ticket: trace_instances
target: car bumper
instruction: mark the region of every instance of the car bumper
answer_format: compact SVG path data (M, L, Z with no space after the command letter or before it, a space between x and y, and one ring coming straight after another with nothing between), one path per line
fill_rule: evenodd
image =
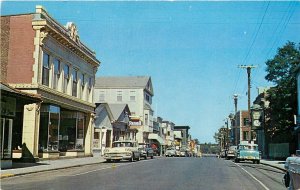
M113 153L115 154L106 154L104 155L104 159L109 160L128 160L132 158L132 154L126 153L120 153L122 154L118 153L119 154Z

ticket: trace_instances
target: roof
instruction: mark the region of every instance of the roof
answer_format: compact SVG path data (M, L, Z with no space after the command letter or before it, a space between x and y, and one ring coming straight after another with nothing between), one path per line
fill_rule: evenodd
M130 113L129 108L127 104L108 104L112 114L116 121L117 120L118 120L121 115L123 112L123 111L127 109L129 112L128 114L130 114Z
M132 88L133 89L137 89L141 88L146 90L152 95L154 95L152 86L151 77L147 76L120 76L116 77L114 76L110 76L108 77L97 77L95 83L95 87L96 89L103 88L123 88L128 89Z
M1 94L7 93L12 94L16 96L19 96L30 99L34 102L41 102L42 100L41 101L41 96L36 94L27 93L20 90L16 89L5 83L1 82L0 81L0 86Z

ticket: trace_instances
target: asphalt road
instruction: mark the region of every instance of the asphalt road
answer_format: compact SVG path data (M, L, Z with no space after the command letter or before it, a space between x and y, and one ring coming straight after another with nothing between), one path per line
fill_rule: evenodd
M247 162L236 164L232 161L209 157L202 158L160 158L130 163L131 162L108 163L104 163L66 169L25 175L1 179L1 190L15 189L14 190L22 189L35 190L33 189L49 190L66 189L75 190L79 189L86 190L120 190L146 190L150 189L157 190L167 190L171 189L180 190L218 189L239 190L243 189L248 190L260 189L265 190L278 190L285 189L281 181L283 172L274 168L262 165L257 165Z

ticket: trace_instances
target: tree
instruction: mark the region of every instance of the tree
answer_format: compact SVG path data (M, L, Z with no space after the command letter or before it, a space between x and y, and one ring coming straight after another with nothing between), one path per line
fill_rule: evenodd
M295 68L299 65L300 59L300 46L292 42L288 42L287 44L280 48L278 50L277 54L271 59L266 62L267 67L266 70L268 74L264 78L276 85L266 93L268 94L267 99L270 103L268 108L266 110L266 117L268 118L266 122L267 130L266 129L267 134L272 140L277 139L277 141L291 142L287 139L292 139L291 127L293 126L294 121L293 117L297 112L297 82L295 74Z

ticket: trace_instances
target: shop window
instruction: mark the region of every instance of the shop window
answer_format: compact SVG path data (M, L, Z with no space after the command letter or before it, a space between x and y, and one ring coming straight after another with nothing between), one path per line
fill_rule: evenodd
M83 150L84 148L84 133L85 119L85 115L82 113L78 112L66 111L62 111L61 114L60 134L59 141L59 150L61 151L74 150Z
M1 117L0 128L0 149L1 159L11 159L12 157L12 125L13 121L12 119L2 118Z
M65 64L64 67L64 87L63 92L66 93L67 93L68 86L70 74L69 67L69 65Z
M72 75L73 75L73 79L72 92L72 96L78 97L77 96L77 77L78 71L75 69L74 68Z
M39 149L41 150L54 151L58 151L59 141L59 133L60 113L60 108L56 106L50 105L42 105L41 110L40 121L39 142Z
M42 84L48 86L49 86L49 80L50 64L50 56L46 53L44 53L43 56L43 63L42 78Z
M61 67L60 60L59 60L55 58L53 62L54 64L54 73L53 84L53 88L57 90L58 88L58 84L60 77L60 73Z

